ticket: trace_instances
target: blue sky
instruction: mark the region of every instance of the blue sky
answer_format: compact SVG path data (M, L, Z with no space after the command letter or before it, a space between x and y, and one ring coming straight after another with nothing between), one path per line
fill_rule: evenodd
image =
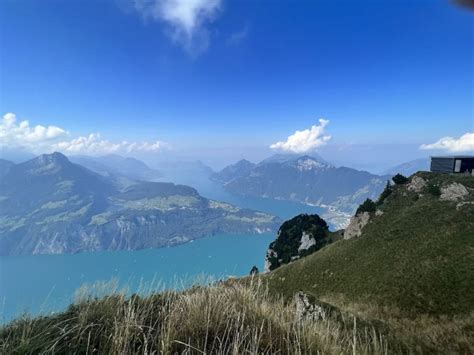
M242 157L257 160L271 154L270 144L283 142L297 130L308 130L322 118L330 120L323 132L332 139L312 147L335 161L371 169L433 153L419 149L420 145L436 143L434 151L452 152L461 136L474 131L473 104L473 12L457 7L447 0L358 0L264 1L236 0L80 0L1 0L0 5L1 41L0 113L15 113L17 125L25 119L33 129L37 125L58 127L67 133L67 141L96 132L109 143L134 142L149 153L201 159L217 167ZM166 142L158 150L146 150L157 141ZM469 152L474 144L470 135L463 149ZM446 136L453 137L453 142L446 144L437 141ZM10 148L20 142L9 139Z

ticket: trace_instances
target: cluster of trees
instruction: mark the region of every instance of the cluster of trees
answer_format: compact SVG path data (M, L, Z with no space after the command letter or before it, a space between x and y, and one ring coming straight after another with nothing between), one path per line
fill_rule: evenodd
M283 264L289 263L293 257L305 256L319 250L329 242L328 234L329 228L326 222L316 214L311 215L307 214L301 214L283 223L279 230L277 239L270 244L269 248L276 252L277 256L269 259L271 271ZM300 251L298 250L301 244L301 239L304 232L316 241L310 248Z

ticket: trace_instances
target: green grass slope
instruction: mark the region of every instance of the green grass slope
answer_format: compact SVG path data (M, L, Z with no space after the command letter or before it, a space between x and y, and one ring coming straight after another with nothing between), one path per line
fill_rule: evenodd
M474 177L445 175L426 173L415 174L427 180L427 186L420 192L409 191L406 185L396 185L393 192L379 208L384 213L379 216L372 215L370 222L365 226L360 237L331 244L316 253L280 268L266 276L271 290L289 296L299 289L319 299L338 304L348 303L368 304L396 308L406 315L413 316L421 314L436 315L464 315L474 310L474 222L474 203L474 181ZM458 202L439 200L439 188L454 182L461 183L470 190L470 195L464 200L465 204L457 207Z

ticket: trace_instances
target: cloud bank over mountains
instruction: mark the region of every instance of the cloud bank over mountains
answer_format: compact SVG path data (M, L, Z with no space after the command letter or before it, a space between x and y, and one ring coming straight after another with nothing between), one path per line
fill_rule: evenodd
M474 152L474 132L468 132L458 138L450 137L444 137L440 139L434 143L421 145L420 148L424 150L441 150L454 153L465 152Z
M17 124L16 114L10 113L6 113L3 118L0 124L0 145L5 146L19 146L33 148L39 145L50 144L60 138L68 137L69 132L56 126L41 126L43 125L30 126L29 121L25 120Z
M221 8L222 0L134 0L134 6L136 11L143 16L144 20L160 21L168 25L168 34L173 41L180 45L189 53L193 55L199 54L208 48L210 41L210 32L207 25L215 20Z
M18 123L16 115L12 113L6 113L0 123L0 149L6 148L10 150L15 149L23 150L36 154L58 151L69 154L77 154L100 155L116 153L126 154L137 153L155 153L169 148L168 144L162 141L148 142L147 141L135 142L124 141L118 142L114 142L101 138L100 133L92 133L86 136L81 136L72 138L71 133L64 129L56 126L44 126L42 125L30 126L29 122L25 120Z
M158 141L150 143L151 142L132 142L124 141L117 143L102 139L100 133L92 133L87 136L83 136L67 141L62 141L52 145L53 150L73 154L82 154L99 155L117 153L129 154L136 152L158 152L168 147L166 143Z
M331 136L325 134L325 127L329 124L329 120L319 119L319 125L314 125L310 128L302 131L297 131L288 137L286 141L281 141L270 145L270 148L274 150L289 153L306 153L314 150L326 144L331 140Z

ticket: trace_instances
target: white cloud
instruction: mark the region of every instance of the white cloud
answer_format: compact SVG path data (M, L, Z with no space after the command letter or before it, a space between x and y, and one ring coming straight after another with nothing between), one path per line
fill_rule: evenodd
M420 146L421 149L428 150L443 150L451 152L463 152L474 151L474 132L468 132L463 135L457 139L452 137L445 137L438 140L437 142L429 144L424 144Z
M271 149L277 150L285 152L298 153L303 153L311 151L326 144L331 138L331 136L324 133L326 127L329 123L329 121L324 119L319 119L319 125L314 125L309 129L301 131L296 131L294 134L290 135L286 141L282 141L275 143L270 146Z
M71 134L63 129L56 126L46 126L39 125L31 127L28 121L22 121L17 125L15 114L8 113L3 116L3 119L0 124L0 148L17 149L26 150L32 153L49 153L55 151L59 151L71 154L85 154L98 155L116 153L129 154L143 152L157 152L169 148L168 144L160 141L150 142L145 141L139 142L133 142L123 141L118 143L103 139L99 133L95 133L70 139L65 139Z
M96 155L116 153L126 153L149 152L157 152L167 148L168 146L166 143L158 141L150 143L151 142L132 142L124 141L117 143L102 139L100 133L94 133L87 136L83 136L67 141L62 141L57 143L52 146L53 150L61 151L66 153L75 154L85 154Z
M169 36L176 42L183 46L185 50L192 54L198 54L206 50L209 44L210 32L205 26L215 19L221 7L221 0L134 0L135 9L146 19L165 22L169 27Z
M63 137L67 136L69 133L64 129L54 126L41 126L43 125L30 126L29 122L25 120L17 124L17 119L15 114L11 113L7 113L3 117L2 121L0 123L0 147L19 147L34 148Z

